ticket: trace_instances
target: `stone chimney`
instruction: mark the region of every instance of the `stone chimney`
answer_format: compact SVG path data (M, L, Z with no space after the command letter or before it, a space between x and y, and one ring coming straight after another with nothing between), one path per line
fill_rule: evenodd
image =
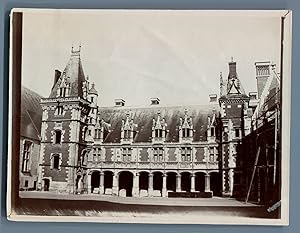
M209 97L211 103L216 103L217 101L217 94L210 94Z
M115 99L115 105L116 107L120 107L125 106L125 100L123 99Z
M157 98L151 98L151 105L159 105L160 101L160 99L156 97Z
M231 78L236 78L237 76L236 66L236 62L233 61L233 57L231 62L229 62L229 78L228 76L229 80Z
M267 81L270 76L270 71L271 66L270 62L257 62L255 63L256 71L257 89L258 96L257 97L259 100L260 98L264 88Z

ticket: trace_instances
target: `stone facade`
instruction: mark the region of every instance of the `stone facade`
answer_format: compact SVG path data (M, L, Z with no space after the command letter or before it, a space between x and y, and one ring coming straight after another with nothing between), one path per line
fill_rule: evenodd
M81 63L80 50L76 51L72 50L71 58L63 72L56 71L53 85L50 96L41 100L42 115L41 134L41 146L39 156L38 183L38 190L69 193L75 194L86 193L105 195L134 196L138 197L153 196L166 197L172 195L196 195L200 194L232 196L237 155L236 148L245 134L245 129L249 121L249 117L246 113L249 109L249 98L245 93L237 76L235 61L229 63L229 74L225 82L221 76L220 96L219 103L216 95L211 95L211 102L206 105L165 107L160 105L158 100L150 106L142 107L125 107L125 101L114 107L99 107L97 103L99 96L94 84L90 84L88 78L84 75Z

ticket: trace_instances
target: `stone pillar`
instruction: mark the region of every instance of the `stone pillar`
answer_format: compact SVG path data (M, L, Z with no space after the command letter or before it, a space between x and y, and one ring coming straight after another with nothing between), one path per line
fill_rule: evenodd
M118 197L119 188L118 175L114 173L113 178L112 194L113 195L117 195Z
M135 173L133 177L133 183L132 196L135 197L139 197L139 175L140 175L139 173Z
M195 192L195 174L192 174L191 177L191 192Z
M152 196L153 190L153 175L154 174L150 173L148 179L148 196Z
M104 194L104 173L102 172L100 172L100 178L99 193L100 195Z
M176 192L181 192L181 176L179 173L176 177Z
M92 188L91 183L91 175L93 174L88 174L88 178L87 185L88 194L89 194L93 193L91 191Z
M205 177L205 192L211 192L210 187L210 174L206 174Z
M167 174L163 174L163 178L162 189L162 197L167 197Z

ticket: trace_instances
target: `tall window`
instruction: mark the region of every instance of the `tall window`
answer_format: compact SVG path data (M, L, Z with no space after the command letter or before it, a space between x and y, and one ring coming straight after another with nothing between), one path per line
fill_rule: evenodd
M124 163L125 162L130 162L131 160L131 152L132 152L131 148L123 148L122 153Z
M187 162L191 161L191 148L189 147L185 147L181 148L181 151L182 161Z
M158 138L162 138L162 134L163 130L161 129L155 129L155 137Z
M154 148L154 160L155 162L159 162L163 161L163 148Z
M56 130L55 133L55 144L61 144L61 139L62 135L60 130Z
M22 167L22 172L29 172L29 162L32 145L32 142L26 140L24 143L23 150Z
M57 154L56 154L52 156L52 161L53 159L52 164L52 168L55 169L60 169L60 156Z

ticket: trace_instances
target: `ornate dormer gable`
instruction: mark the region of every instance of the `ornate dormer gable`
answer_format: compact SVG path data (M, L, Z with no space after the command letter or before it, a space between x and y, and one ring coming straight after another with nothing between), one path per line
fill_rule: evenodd
M212 115L213 116L208 116L207 133L207 138L208 142L215 142L216 138L216 125L217 127L216 115L215 110Z
M167 125L165 119L161 117L161 115L160 111L158 111L156 119L153 119L152 132L152 142L155 143L163 143L165 141L166 137L167 130L166 129Z
M184 118L180 118L179 131L179 142L192 142L193 140L193 135L194 131L193 130L193 126L192 117L188 117L188 112L186 109L184 113Z
M66 76L66 72L64 71L62 75L60 80L58 82L58 86L57 90L56 97L68 97L70 92L70 78Z
M132 143L134 138L134 130L137 126L138 125L134 124L133 119L130 115L129 111L126 115L126 120L122 119L121 134L121 143Z

